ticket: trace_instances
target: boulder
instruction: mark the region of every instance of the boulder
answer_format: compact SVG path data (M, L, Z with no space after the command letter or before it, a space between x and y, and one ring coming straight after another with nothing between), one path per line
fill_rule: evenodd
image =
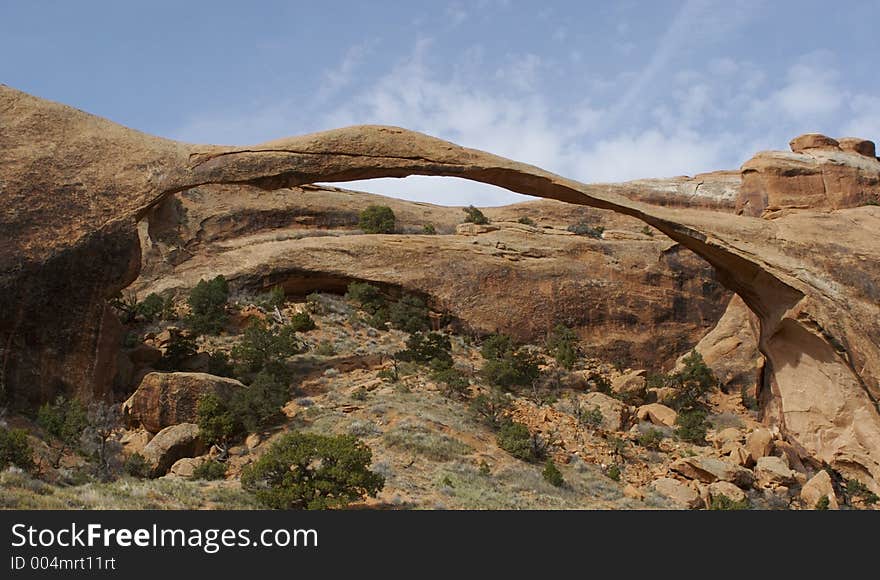
M701 507L703 503L698 492L690 486L675 479L663 477L653 481L650 485L653 490L660 495L668 499L679 508L690 509L695 509Z
M199 426L191 423L183 423L164 428L152 438L144 448L142 453L146 460L150 463L153 475L158 476L164 475L179 459L201 455L205 450L205 446L199 434Z
M745 446L753 460L770 455L773 448L773 436L771 432L764 428L758 428L747 435Z
M627 484L624 488L623 493L624 497L635 499L640 501L644 499L644 493L640 489L636 487L632 484Z
M839 146L842 151L851 151L870 158L876 158L876 148L874 142L866 139L848 137L839 139Z
M153 437L153 434L141 428L133 430L125 431L121 436L120 441L125 455L130 455L136 453L142 453L146 446Z
M838 510L839 506L833 486L831 478L827 471L821 470L804 484L801 490L800 497L805 507L809 509L814 509L821 498L828 497L828 508L832 510Z
M648 421L656 425L666 426L670 427L674 426L677 418L677 413L672 409L660 403L653 403L641 406L637 410L637 419L644 421Z
M722 430L715 434L712 440L716 448L721 449L728 447L732 444L738 444L744 441L744 437L743 432L733 426Z
M727 455L729 461L733 462L734 464L746 467L752 467L755 463L751 455L747 449L739 444L732 447Z
M818 133L808 133L796 137L790 141L790 147L792 152L799 153L811 149L839 149L839 142L834 139Z
M758 478L758 482L762 487L775 486L788 486L797 482L796 473L790 469L782 458L774 456L759 457L756 462L755 472Z
M721 496L725 497L734 502L743 502L746 498L746 494L739 487L732 483L725 481L718 481L710 484L708 487L710 499L714 499Z
M204 457L185 457L176 461L171 467L169 471L169 474L184 478L191 478L196 468L208 459Z
M609 431L618 431L623 428L623 424L626 414L627 407L620 401L608 395L598 392L591 392L579 396L582 407L586 409L598 408L603 416L602 428Z
M141 425L149 432L156 433L171 425L196 421L198 403L205 395L212 393L227 399L235 390L247 387L236 380L203 373L176 372L172 373L153 372L146 375L137 389L123 405L123 413L130 425Z
M674 471L688 478L711 484L717 481L725 481L733 483L741 487L749 487L754 483L755 477L751 471L741 466L728 461L711 457L687 457L675 461L670 468Z
M642 399L646 394L646 370L630 370L612 379L612 391L618 395L625 397L627 400L634 399Z
M456 235L475 236L499 230L499 226L490 224L463 223L456 226Z

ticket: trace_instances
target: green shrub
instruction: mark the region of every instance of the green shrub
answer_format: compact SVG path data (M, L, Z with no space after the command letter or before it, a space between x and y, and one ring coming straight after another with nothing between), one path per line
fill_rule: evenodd
M193 331L199 334L218 334L225 326L228 320L225 307L229 296L229 289L227 281L222 275L218 276L209 281L202 279L191 291L187 301L191 309L191 313L188 319L189 324Z
M606 476L614 481L621 481L621 471L620 467L616 464L610 464L605 471Z
M296 335L295 329L289 325L271 327L264 321L256 319L246 328L242 340L232 348L232 355L238 365L238 372L243 375L269 370L273 373L282 376L286 375L284 360L303 351L303 344Z
M281 408L290 398L290 390L288 384L276 376L266 371L260 371L247 389L239 389L233 393L228 406L234 421L241 424L246 432L250 433L259 431L273 424L281 418Z
M481 371L483 378L492 385L507 389L512 389L516 387L524 387L532 385L540 374L538 359L526 350L518 349L501 358L486 361Z
M201 462L194 470L191 479L196 480L217 480L225 478L227 470L227 465L222 462L211 460Z
M595 405L592 409L586 410L582 410L579 406L576 414L581 424L593 430L601 428L604 421L604 417L599 407Z
M584 223L579 223L568 226L567 230L577 235L585 236L598 239L601 239L605 228L601 226L592 227Z
M320 342L314 349L314 353L320 356L330 357L331 356L335 356L337 353L336 349L333 343L325 340Z
M285 435L272 445L258 461L244 468L241 479L242 488L254 494L264 506L274 509L323 509L345 507L350 503L368 496L375 497L384 486L384 477L369 470L372 454L370 448L354 437L346 435L330 436L294 432Z
M136 452L130 455L129 455L123 465L123 471L130 476L143 479L149 477L151 472L151 467L143 455Z
M577 336L573 330L561 324L556 326L547 338L546 345L548 351L563 368L571 370L578 357L578 340Z
M489 223L489 219L485 216L481 210L472 205L471 205L466 208L462 208L466 215L464 222L467 223L473 223L479 225L484 225Z
M644 448L655 451L660 450L660 445L664 436L663 437L663 432L657 429L652 428L638 435L637 439L637 443Z
M516 221L519 223L525 225L532 226L536 226L536 224L534 220L527 216L522 216Z
M490 425L494 426L498 424L500 419L505 411L510 405L509 399L502 393L498 391L493 391L489 394L483 393L478 394L472 401L470 406L472 411Z
M744 408L750 410L755 411L759 409L759 405L757 399L751 395L749 387L747 385L743 385L740 390L741 402Z
M448 396L454 395L463 396L468 393L470 382L466 376L461 371L439 359L434 359L431 364L432 368L430 378L434 381L443 385L443 391Z
M290 327L296 332L307 332L313 330L317 327L313 318L307 312L301 312L293 315L289 324Z
M362 310L370 314L374 314L381 309L386 308L386 301L379 288L368 283L352 282L348 286L345 298L356 305Z
M500 359L515 351L515 345L512 338L505 334L493 334L486 338L481 347L481 354L484 359L489 360L495 360Z
M545 481L546 481L555 487L562 487L565 482L562 474L552 459L547 459L542 475Z
M847 495L851 497L860 498L868 505L872 505L880 501L880 498L874 493L864 484L860 481L855 479L846 479L845 490Z
M0 471L4 470L8 465L13 465L25 470L30 469L34 466L33 457L33 453L27 436L27 432L21 429L7 429L0 426Z
M420 298L416 296L408 294L391 304L388 310L388 319L394 327L409 333L430 329L430 325L428 317L428 309L424 301Z
M320 293L314 292L306 296L306 310L311 313L318 314L324 312L324 302Z
M151 293L142 301L138 303L135 309L136 313L142 317L148 322L150 322L160 317L165 309L165 302L162 297L155 293Z
M670 387L674 389L674 394L668 404L677 411L699 409L705 409L705 398L718 383L711 370L706 364L699 352L692 350L683 360L684 368L680 371L667 375L652 375L649 379L648 383L649 388L664 387Z
M436 235L437 233L435 226L432 224L424 224L422 233L426 235Z
M395 214L390 207L379 205L370 205L360 213L359 228L364 232L368 234L389 234L394 233L396 220Z
M286 300L286 295L284 289L281 285L277 285L272 287L269 292L260 296L257 300L258 305L268 310L278 309L282 308Z
M397 353L395 357L400 360L425 364L429 363L433 360L447 361L451 365L452 360L451 353L451 342L449 337L442 334L431 332L426 333L416 332L407 339L406 345L406 349Z
M650 226L646 225L642 228L641 233L642 233L647 236L651 237L655 236L653 230Z
M201 438L208 445L217 445L225 450L231 441L241 434L244 428L241 421L232 410L228 404L215 393L207 393L199 402L197 406L197 418L196 423L198 424Z
M676 421L675 435L681 440L693 443L704 446L708 428L707 417L706 413L702 408L679 411Z
M818 499L813 509L820 511L825 511L830 509L830 498L826 495Z
M55 402L42 405L38 410L37 419L37 424L51 436L63 443L65 447L78 450L81 436L89 425L87 410L77 399L66 399L62 397L58 397Z
M175 328L169 328L170 338L166 346L165 353L160 361L156 364L157 370L171 371L175 371L180 369L186 360L187 360L197 355L197 347L195 337L185 333Z
M737 511L750 509L748 499L746 499L735 501L723 495L717 495L712 498L709 510L732 511Z
M501 425L497 434L496 439L498 446L514 457L521 460L529 462L539 461L545 454L546 450L546 446L542 439L536 435L532 435L524 424L511 421L505 421Z

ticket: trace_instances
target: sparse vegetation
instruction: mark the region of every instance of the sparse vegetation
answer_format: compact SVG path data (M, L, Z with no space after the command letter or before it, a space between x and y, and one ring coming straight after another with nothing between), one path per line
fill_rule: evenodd
M370 448L354 437L349 435L331 436L294 432L285 435L275 442L260 459L243 470L241 481L242 488L252 493L266 507L274 509L317 509L340 508L369 496L375 497L384 486L384 477L369 470L372 454Z
M664 437L663 432L655 428L651 428L637 436L637 443L646 449L654 451L660 451L660 445Z
M382 205L370 205L360 213L359 227L365 234L390 234L395 232L396 217L393 211L390 207Z
M426 235L436 235L437 233L435 226L432 224L425 224L423 227L422 233Z
M383 439L385 444L389 447L405 451L432 461L443 462L457 458L471 451L470 447L458 440L438 432L427 426L408 422L403 422L384 434Z
M546 443L537 434L532 435L525 424L511 421L506 421L501 424L496 437L496 441L499 447L518 459L528 462L540 461L546 455Z
M486 360L481 371L483 378L492 385L508 389L531 386L540 374L538 358L525 349L515 347L511 338L505 335L493 335L486 340L481 349L481 353Z
M489 219L485 216L481 210L472 205L462 209L466 215L464 222L467 223L472 223L478 225L484 225L489 223Z
M605 229L603 226L596 226L594 227L584 223L579 223L568 226L567 230L577 235L585 236L597 239L601 239Z
M723 495L717 495L712 498L709 510L730 511L748 510L750 506L747 498L737 501L731 499Z
M317 327L313 318L306 312L300 312L293 315L288 325L295 332L307 332L313 330Z
M200 280L190 293L187 302L190 308L191 312L187 320L190 327L196 334L217 334L224 328L228 321L228 317L226 313L226 306L229 296L229 286L224 276L219 275L209 281Z
M225 478L227 470L227 465L221 462L212 460L204 461L194 468L192 476L192 479L197 480L217 480Z
M257 304L267 310L272 310L276 308L280 309L285 304L286 296L283 286L277 285L271 288L269 292L260 296L257 300Z
M851 498L857 498L862 500L867 505L873 505L880 501L880 497L871 491L865 484L858 480L854 479L846 479L845 490L846 494Z
M143 479L149 477L151 469L149 464L142 454L135 452L128 456L123 465L123 471L130 476Z
M706 412L701 409L680 410L676 419L676 425L675 434L680 440L700 445L704 445L708 429L707 416Z
M546 345L547 350L563 368L571 370L578 358L577 336L573 330L560 324L555 326L547 338Z
M59 397L52 403L47 403L40 407L37 416L37 424L49 435L62 444L54 465L57 466L65 450L79 450L81 437L88 426L87 410L78 400Z
M27 432L21 429L8 429L0 426L0 471L11 465L27 470L33 468L33 452L27 436Z
M527 216L523 216L519 218L518 218L517 222L521 224L530 226L535 227L536 225L535 221L529 217Z
M284 361L289 357L302 352L304 348L303 344L297 336L294 328L290 325L276 326L271 326L264 321L256 319L247 327L241 340L232 350L232 355L237 364L237 373L244 378L265 371L280 377L286 377L287 373Z

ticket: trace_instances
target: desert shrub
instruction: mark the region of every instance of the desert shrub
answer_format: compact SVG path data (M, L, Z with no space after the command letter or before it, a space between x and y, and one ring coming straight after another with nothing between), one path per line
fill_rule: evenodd
M337 354L334 344L330 341L324 341L320 342L314 349L314 353L320 356L327 356L325 357L333 356Z
M680 410L676 419L676 424L675 435L681 440L701 445L705 444L705 440L708 428L707 415L705 411L701 409Z
M868 488L865 484L858 480L854 479L847 479L845 486L845 491L848 496L854 498L859 498L863 500L865 504L872 505L880 501L880 498Z
M673 388L675 393L668 405L678 411L684 410L705 409L705 399L709 392L719 383L699 352L693 350L683 360L684 368L677 372L666 375L654 375L649 377L648 386L652 388L660 386Z
M605 473L606 476L614 481L620 481L621 477L621 471L620 467L616 464L611 464L606 468Z
M593 430L601 428L604 421L604 417L599 407L595 406L590 409L583 409L579 404L575 410L575 415L581 425Z
M489 223L489 219L485 216L481 210L472 205L462 209L466 215L464 222L467 223L473 223L479 225L484 225Z
M208 371L211 375L226 377L234 377L235 375L234 368L228 354L223 351L218 350L209 354L208 363Z
M241 479L242 488L254 494L265 507L276 509L323 509L344 507L350 503L368 496L375 497L384 486L384 477L369 470L372 454L370 448L354 437L349 435L329 436L294 432L285 435L272 445L258 461L244 468Z
M379 288L368 283L352 282L348 286L345 298L369 314L374 314L381 309L386 308L386 301Z
M642 228L641 233L642 233L647 236L651 237L655 236L653 230L650 226L646 225Z
M227 470L227 464L213 460L208 460L201 463L194 469L191 479L196 480L217 480L225 478Z
M215 393L209 393L202 397L197 406L197 422L202 440L208 445L218 445L221 449L226 449L231 441L241 434L244 428L241 421L232 410L228 404Z
M75 449L79 447L81 437L89 424L87 409L77 399L67 399L59 397L52 403L43 404L39 409L37 416L37 424L46 431L46 433L63 443L66 448Z
M440 333L428 332L429 333L416 332L407 339L406 345L406 349L398 352L395 356L398 360L427 364L434 360L447 361L451 366L452 358L450 353L451 349L451 342L449 337Z
M485 339L481 347L481 354L484 359L489 360L500 359L516 350L516 346L511 337L505 334L492 334Z
M826 495L818 499L814 507L815 510L821 511L825 511L830 509L830 498Z
M109 305L115 310L120 320L123 324L128 324L134 321L137 315L137 309L138 303L134 292L123 292L121 291L108 301Z
M27 432L21 429L7 429L0 426L0 472L11 464L22 469L29 469L33 467L33 453L27 436Z
M136 452L128 456L128 457L123 464L123 471L130 476L143 479L149 477L151 472L151 467L143 455Z
M605 394L612 395L612 382L603 374L593 372L587 379L587 383L591 391L604 393Z
M307 312L301 312L293 315L288 325L296 332L307 332L313 330L317 327L313 318Z
M383 439L386 446L420 456L432 461L444 462L452 460L472 451L470 447L459 440L439 432L428 426L407 422L403 422L383 435Z
M568 226L567 230L577 235L585 236L598 239L601 239L604 231L604 226L596 226L594 227L584 223L579 223Z
M709 510L730 511L737 511L750 509L748 499L744 499L737 501L731 499L724 495L715 495L711 500Z
M570 370L573 368L578 356L577 336L573 330L565 326L560 324L553 329L547 338L546 347L548 351L563 368Z
M529 462L539 461L546 454L546 443L537 435L532 435L524 424L511 421L505 421L501 425L496 436L496 441L499 447L518 459Z
M447 364L440 359L434 359L431 364L432 370L429 377L434 381L442 385L444 393L448 396L456 395L463 396L467 394L469 389L470 383L469 379L458 369L453 366Z
M188 322L193 331L199 334L218 334L225 326L228 320L225 307L229 296L229 289L227 281L221 274L208 281L201 279L190 293L187 301L191 311Z
M247 328L241 341L232 348L232 355L238 366L238 372L243 375L260 372L266 370L280 376L286 376L284 359L302 352L304 347L292 326L288 325L270 327L265 321L255 319Z
M162 297L155 293L151 293L142 301L138 303L135 309L136 313L148 322L150 322L160 317L165 309L165 302Z
M425 224L423 227L422 233L426 235L436 235L437 233L435 226L432 224Z
M538 359L526 350L517 349L500 358L486 361L481 371L483 378L492 385L507 389L532 385L540 374Z
M637 439L637 443L644 448L655 451L660 450L660 445L664 436L662 431L652 428L638 435Z
M562 474L553 460L548 458L542 473L543 479L555 487L562 487L565 482Z
M387 234L394 233L396 221L395 215L392 209L388 206L376 205L370 205L360 213L359 228L364 232L368 234Z
M290 399L290 388L284 380L266 371L261 371L256 376L248 388L235 391L229 402L228 406L233 418L243 426L246 432L257 432L273 424L281 418L280 408Z
M420 297L408 294L402 297L390 305L388 309L388 319L395 328L411 333L429 329L428 309L424 301Z
M522 216L516 221L519 223L525 225L532 226L536 226L536 224L534 220L527 216Z
M473 413L482 419L491 426L497 425L506 409L510 407L510 402L505 394L497 390L494 390L489 393L479 393L471 402L470 407Z
M179 370L187 359L194 357L197 353L197 347L195 337L184 333L178 329L174 328L169 330L170 338L166 346L165 352L162 358L156 365L158 370L171 371Z
M90 455L94 462L97 476L102 480L114 479L121 465L120 455L123 447L115 437L115 433L120 426L120 406L103 401L94 401L87 407L87 424L80 439L83 451Z
M257 302L258 305L268 310L272 310L276 308L280 308L285 304L286 296L283 286L277 285L272 287L269 292L258 297Z

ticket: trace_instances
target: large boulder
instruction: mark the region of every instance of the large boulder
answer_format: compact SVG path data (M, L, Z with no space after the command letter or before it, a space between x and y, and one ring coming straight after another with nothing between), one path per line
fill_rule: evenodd
M671 469L688 478L711 484L717 481L725 481L733 483L740 487L749 487L755 482L755 476L751 471L741 466L725 460L711 457L686 457L676 461L671 465Z
M638 407L636 414L638 419L642 421L647 421L655 425L671 427L675 425L677 417L676 411L660 403L652 403Z
M755 472L757 476L759 484L763 487L772 486L788 486L797 483L797 475L795 471L791 470L782 458L774 456L760 457L756 462Z
M839 142L834 139L818 133L811 133L798 136L790 141L790 147L793 152L800 153L812 149L827 149L834 150L839 148Z
M603 417L602 428L609 431L618 431L622 429L626 415L627 407L620 401L608 395L598 392L591 392L580 396L581 404L585 409L598 408Z
M155 435L143 449L142 454L151 467L152 475L157 476L165 475L178 459L196 457L205 452L205 445L199 434L199 426L191 423L183 423L165 428Z
M197 419L197 408L200 400L209 393L228 398L236 390L246 386L234 379L202 373L175 372L171 373L152 372L146 375L136 390L123 405L123 413L130 425L139 425L151 433L157 433L166 427L182 423L194 423Z
M821 470L802 486L800 497L805 507L812 509L816 508L822 498L828 498L828 508L834 510L840 509L838 503L831 478L827 471Z
M736 485L726 481L718 481L710 484L708 488L710 499L717 499L723 497L738 503L746 501L746 493Z
M689 509L695 509L701 507L703 503L698 492L690 486L682 482L675 479L663 477L653 481L650 486L655 492L671 501L675 505L680 508Z

